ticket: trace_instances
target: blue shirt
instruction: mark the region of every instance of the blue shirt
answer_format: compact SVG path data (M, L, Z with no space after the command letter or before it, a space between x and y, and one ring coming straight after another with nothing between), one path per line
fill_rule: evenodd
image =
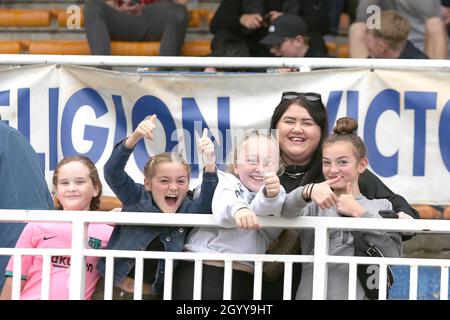
M38 209L42 210L53 209L53 201L45 180L44 172L37 154L28 141L22 134L15 129L7 125L4 121L0 121L0 209ZM25 225L24 223L0 223L0 247L5 248L13 248ZM4 279L4 271L10 256L0 256L0 289L3 285Z

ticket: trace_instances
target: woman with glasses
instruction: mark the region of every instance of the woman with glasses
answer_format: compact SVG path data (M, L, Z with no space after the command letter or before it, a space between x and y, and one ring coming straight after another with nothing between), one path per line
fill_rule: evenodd
M314 93L284 92L280 102L274 111L271 120L270 129L278 129L280 154L281 162L284 166L284 172L280 177L280 181L287 193L298 187L313 183L311 193L311 199L322 209L331 208L336 206L337 197L328 184L324 183L325 179L322 173L322 145L328 134L328 123L326 110L322 102L320 94ZM418 212L401 196L394 193L378 178L367 168L359 177L358 183L361 194L370 199L386 199L390 201L395 212L399 213L399 217L406 217L419 218ZM281 277L274 283L263 283L263 299L282 299L283 277ZM300 267L296 265L294 269L293 282L294 289L300 279ZM409 239L402 234L403 241Z

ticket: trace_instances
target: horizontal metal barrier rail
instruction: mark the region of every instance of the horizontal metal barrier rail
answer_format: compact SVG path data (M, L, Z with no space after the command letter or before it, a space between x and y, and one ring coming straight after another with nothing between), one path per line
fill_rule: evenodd
M289 218L259 217L261 227L275 227L291 229L304 228L315 228L315 256L303 255L226 254L181 252L157 252L85 249L87 223L101 223L139 225L194 226L213 227L218 226L212 215L191 214L133 213L74 211L11 210L0 210L0 222L72 222L72 249L28 249L0 248L0 255L14 255L13 298L19 299L20 283L21 255L44 255L42 292L44 299L48 298L50 261L52 255L71 255L70 275L70 299L77 300L84 298L84 275L85 269L84 256L106 257L105 299L112 299L113 258L118 257L136 258L136 270L134 298L141 299L142 287L143 259L165 259L166 265L164 299L171 299L173 260L195 260L194 299L201 299L201 275L203 260L217 260L225 262L224 299L231 299L232 263L236 261L255 261L254 299L261 299L262 275L263 262L278 261L285 263L284 299L291 299L292 263L307 262L314 264L313 299L326 299L326 266L330 263L340 263L349 264L349 299L356 299L356 264L380 264L380 282L379 299L386 299L386 265L405 265L411 267L410 278L410 299L417 299L418 266L441 266L441 282L440 299L448 299L448 270L450 259L375 258L369 257L335 256L328 255L328 231L332 229L355 230L376 230L423 233L450 233L450 220L379 219L375 225L372 219L362 218L340 218L306 217Z
M74 55L45 55L23 54L2 54L0 57L0 65L21 65L44 64L61 64L95 66L136 66L159 67L201 67L230 68L298 68L302 71L306 71L317 68L391 68L404 69L431 68L450 69L450 60L428 59L372 59L340 58L277 58L271 57L267 58L255 57L238 58L224 57L174 57L152 56L98 56L92 55L88 56Z

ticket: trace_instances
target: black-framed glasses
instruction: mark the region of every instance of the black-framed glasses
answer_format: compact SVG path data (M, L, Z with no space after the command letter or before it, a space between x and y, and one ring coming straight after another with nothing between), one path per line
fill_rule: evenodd
M309 92L304 93L292 91L282 92L282 96L281 100L283 101L287 101L294 100L300 97L304 97L307 101L312 102L316 102L321 101L321 96L319 93Z

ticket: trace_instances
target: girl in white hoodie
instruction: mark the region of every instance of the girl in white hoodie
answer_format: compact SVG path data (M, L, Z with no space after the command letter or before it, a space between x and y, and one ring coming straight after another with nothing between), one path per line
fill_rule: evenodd
M276 174L279 164L279 149L273 138L255 131L246 134L235 150L230 167L230 173L218 172L219 182L215 191L212 203L212 210L219 226L218 228L194 228L188 237L184 251L199 252L224 253L260 254L265 253L268 245L274 241L282 231L281 229L260 229L257 216L280 215L282 207L286 194ZM223 298L224 261L205 261L203 266L202 299L218 300ZM253 262L233 262L232 299L252 299L253 289ZM192 299L194 266L193 261L182 261L174 274L173 299Z

